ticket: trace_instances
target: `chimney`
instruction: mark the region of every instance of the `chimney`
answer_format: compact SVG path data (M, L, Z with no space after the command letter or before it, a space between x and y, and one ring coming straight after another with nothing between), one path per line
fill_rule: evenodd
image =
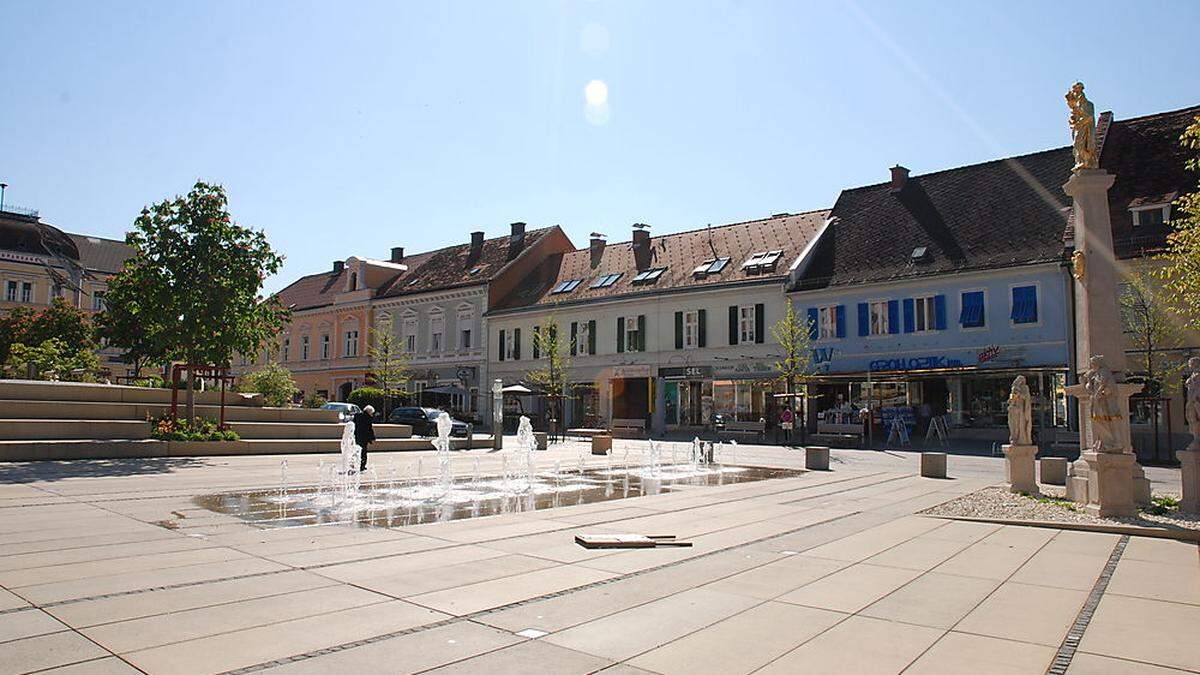
M592 256L597 257L603 253L606 243L605 235L598 232L594 232L590 234L590 241L589 248Z
M635 250L641 250L649 248L650 235L649 230L649 225L642 223L635 223L633 226L632 242Z
M391 250L390 262L397 263L401 262L404 257L404 247L393 247Z
M511 224L511 231L508 254L508 259L513 259L522 251L524 244L526 222L515 222Z
M333 263L333 271L332 269L334 275L340 274L344 269L345 264L343 260L335 260Z
M903 189L907 183L909 178L909 170L901 165L896 165L890 169L891 173L891 191L897 192Z

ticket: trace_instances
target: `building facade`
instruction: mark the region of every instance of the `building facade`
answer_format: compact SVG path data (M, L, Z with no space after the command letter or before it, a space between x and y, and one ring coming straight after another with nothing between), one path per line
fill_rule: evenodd
M562 408L564 427L610 426L614 420L637 420L650 434L693 433L712 428L715 417L748 422L774 418L779 350L770 329L784 314L783 284L790 264L824 222L827 211L815 211L655 237L644 226L635 226L632 240L612 245L598 234L582 249L551 257L488 314L490 376L507 384L526 383L531 372L545 367L546 356L538 353L534 334L553 324L570 354L566 378L570 393ZM506 398L506 422L511 425L519 414L533 414L546 424L537 396Z

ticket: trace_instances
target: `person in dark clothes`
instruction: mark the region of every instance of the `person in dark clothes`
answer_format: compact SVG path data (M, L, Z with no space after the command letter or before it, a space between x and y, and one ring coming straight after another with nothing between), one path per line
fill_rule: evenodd
M367 457L369 444L375 441L375 434L373 428L373 420L374 410L373 406L367 405L362 411L354 415L355 443L361 447L361 463L360 470L365 471L367 467Z

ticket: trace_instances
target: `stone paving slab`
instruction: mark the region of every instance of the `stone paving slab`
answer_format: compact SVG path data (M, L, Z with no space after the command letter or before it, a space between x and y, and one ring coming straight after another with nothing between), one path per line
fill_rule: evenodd
M1196 671L1188 671L1102 656L1088 653L1077 653L1067 671L1067 675L1174 675Z
M40 609L30 608L17 611L0 614L0 643L68 630L68 627Z
M26 673L103 657L111 655L92 642L74 632L68 631L0 643L0 673Z
M940 639L914 663L904 671L906 675L958 675L962 673L971 673L975 675L992 674L1020 675L1044 672L1054 658L1055 650L1046 646L1013 641L984 636L950 632Z
M610 661L538 640L529 640L513 646L489 652L476 657L428 671L432 675L449 675L455 673L474 675L481 673L510 673L558 675L580 675L597 672L610 665Z
M1057 648L1066 636L1069 627L1086 599L1087 592L1074 590L1005 582L956 626L959 631L1044 645Z
M765 674L810 672L823 673L852 673L856 675L898 673L915 660L944 633L940 630L858 616L853 616L837 624L756 672Z
M1107 594L1101 600L1094 617L1079 646L1080 651L1142 662L1167 667L1196 670L1200 663L1200 606Z

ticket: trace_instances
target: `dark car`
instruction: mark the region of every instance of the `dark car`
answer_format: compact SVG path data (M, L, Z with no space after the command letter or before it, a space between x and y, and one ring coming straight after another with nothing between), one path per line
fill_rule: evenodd
M437 436L437 420L442 411L431 408L409 407L403 407L392 410L387 423L411 425L414 435L425 436ZM464 437L468 436L468 424L458 420L452 420L451 436Z

